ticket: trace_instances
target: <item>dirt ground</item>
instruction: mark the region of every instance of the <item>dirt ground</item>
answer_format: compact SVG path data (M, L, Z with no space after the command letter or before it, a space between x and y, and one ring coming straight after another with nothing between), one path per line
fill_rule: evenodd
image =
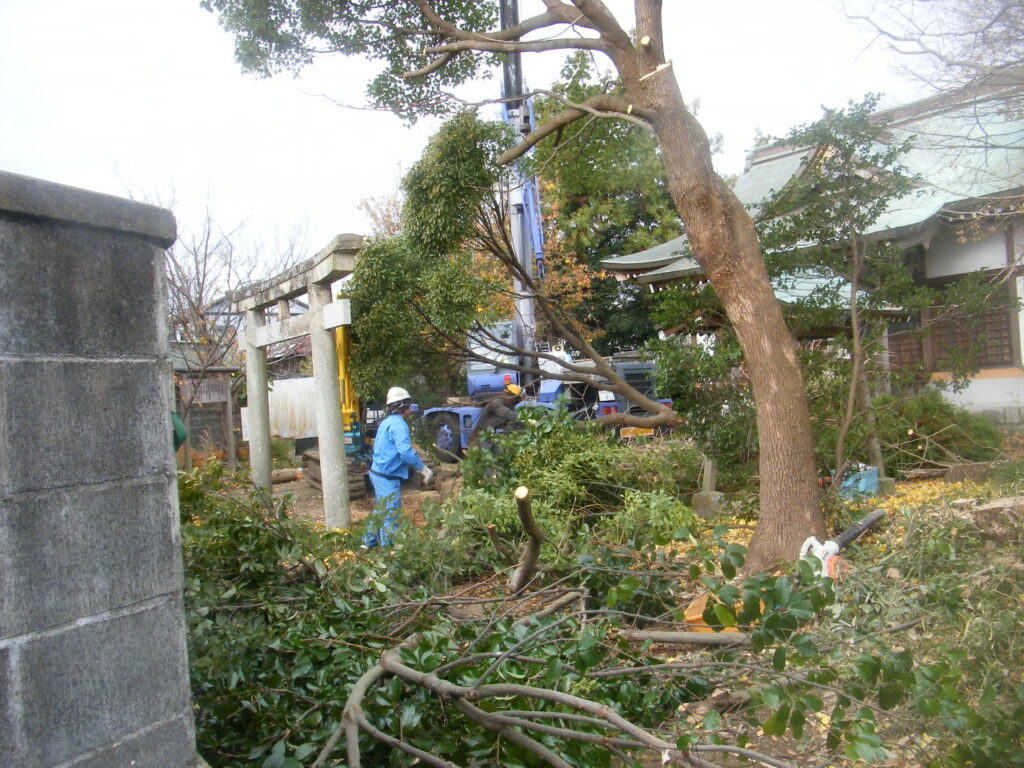
M305 518L324 525L325 521L322 493L306 480L302 479L290 482L275 484L273 488L273 496L278 499L290 494L289 515L296 518ZM417 483L413 481L402 487L402 507L403 515L410 516L415 524L419 526L425 525L421 509L427 500L441 502L443 490L445 496L454 491L453 486L457 485L457 478L452 473L439 470L435 474L435 481L430 489L419 488ZM363 520L369 515L374 506L373 495L367 495L362 498L350 500L350 509L353 525L361 525Z

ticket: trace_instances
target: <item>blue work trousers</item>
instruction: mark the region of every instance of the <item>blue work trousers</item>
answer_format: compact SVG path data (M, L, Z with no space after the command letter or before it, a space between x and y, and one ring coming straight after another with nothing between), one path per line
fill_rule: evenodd
M396 478L387 477L371 472L369 476L373 486L376 504L368 520L367 531L362 539L362 543L369 548L380 546L391 546L394 533L398 530L398 518L401 501L400 497L401 481Z

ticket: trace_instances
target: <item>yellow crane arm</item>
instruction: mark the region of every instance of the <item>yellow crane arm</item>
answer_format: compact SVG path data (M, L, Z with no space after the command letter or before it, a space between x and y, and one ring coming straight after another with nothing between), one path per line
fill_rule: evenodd
M359 405L352 382L349 367L350 339L348 325L342 325L335 328L339 383L341 399L340 405L344 428L348 433L359 420Z

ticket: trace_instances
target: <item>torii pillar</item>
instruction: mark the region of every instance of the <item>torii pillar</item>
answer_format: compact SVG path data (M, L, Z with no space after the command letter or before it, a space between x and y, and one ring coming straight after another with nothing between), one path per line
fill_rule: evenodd
M348 476L334 328L351 323L348 300L333 300L331 284L354 272L355 258L363 243L360 235L345 234L336 236L327 247L314 257L275 277L259 283L247 292L237 296L232 306L236 312L245 312L245 339L251 479L255 486L269 490L271 486L270 422L266 347L309 334L311 341L315 385L317 426L326 527L331 528L348 528L351 522ZM309 312L301 315L289 316L289 299L308 294ZM267 309L277 307L277 321L269 322Z

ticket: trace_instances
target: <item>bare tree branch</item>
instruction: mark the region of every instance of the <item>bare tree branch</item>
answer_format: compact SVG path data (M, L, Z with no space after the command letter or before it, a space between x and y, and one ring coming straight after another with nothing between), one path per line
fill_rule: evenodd
M651 125L643 118L649 113L630 104L625 98L609 94L600 94L592 97L585 102L577 104L571 104L570 108L550 118L529 133L516 145L498 157L496 161L499 165L505 165L523 156L534 146L547 137L556 133L568 125L588 115L604 118L624 119L652 131ZM552 98L565 99L550 91L541 91Z

